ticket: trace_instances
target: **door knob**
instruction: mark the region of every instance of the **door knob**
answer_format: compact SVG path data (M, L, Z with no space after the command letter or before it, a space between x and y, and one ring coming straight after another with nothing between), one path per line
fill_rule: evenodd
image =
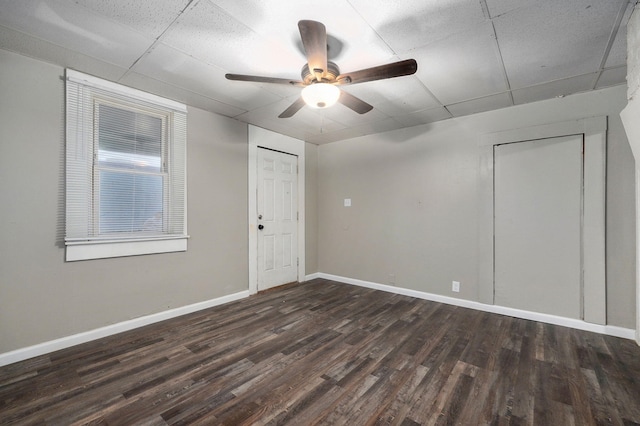
M261 224L259 224L258 227L259 230L261 230L265 227Z

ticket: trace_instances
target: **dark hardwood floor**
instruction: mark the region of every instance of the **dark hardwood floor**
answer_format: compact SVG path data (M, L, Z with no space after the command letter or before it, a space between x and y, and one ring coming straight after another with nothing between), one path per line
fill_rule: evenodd
M0 424L96 424L122 425L227 424L362 425L366 424L427 425L442 424L631 425L640 423L640 348L632 341L477 311L317 279L305 284L292 286L0 368Z

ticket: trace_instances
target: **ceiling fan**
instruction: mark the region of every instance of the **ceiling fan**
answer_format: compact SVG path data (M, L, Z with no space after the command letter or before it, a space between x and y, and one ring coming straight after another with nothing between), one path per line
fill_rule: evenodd
M309 20L300 20L298 25L302 42L307 58L307 63L303 66L301 74L302 80L235 74L226 74L226 78L230 80L282 84L303 87L300 98L278 116L280 118L290 118L306 104L315 108L327 108L338 102L360 114L366 113L373 108L370 104L342 90L338 86L360 83L414 74L417 70L417 63L414 59L410 59L342 74L337 65L327 59L327 36L325 26L320 22Z

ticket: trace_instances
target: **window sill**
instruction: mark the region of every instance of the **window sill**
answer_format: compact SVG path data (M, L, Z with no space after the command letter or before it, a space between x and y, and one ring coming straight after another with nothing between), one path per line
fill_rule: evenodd
M172 238L129 240L121 241L97 241L67 242L66 253L66 262L85 260L153 254L186 251L188 236L181 236Z

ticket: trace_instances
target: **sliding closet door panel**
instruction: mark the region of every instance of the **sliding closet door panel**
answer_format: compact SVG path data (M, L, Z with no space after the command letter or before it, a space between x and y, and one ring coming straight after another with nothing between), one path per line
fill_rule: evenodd
M581 273L581 240L583 145L582 136L568 136L500 145L494 147L494 194L495 304L503 306L572 318L582 318Z

